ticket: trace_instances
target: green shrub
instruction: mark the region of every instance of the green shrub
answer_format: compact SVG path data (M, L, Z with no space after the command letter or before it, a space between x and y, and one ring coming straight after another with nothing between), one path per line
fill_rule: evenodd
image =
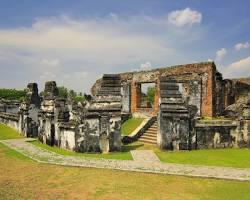
M3 98L9 100L20 100L24 99L26 95L26 91L24 90L8 89L3 88L1 89L0 90L0 98Z

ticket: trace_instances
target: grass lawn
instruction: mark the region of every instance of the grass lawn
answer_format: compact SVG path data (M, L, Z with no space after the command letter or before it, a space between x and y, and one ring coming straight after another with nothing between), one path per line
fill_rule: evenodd
M129 119L122 124L121 129L121 134L124 135L128 135L130 134L141 124L144 119L142 118L131 118Z
M6 147L0 145L0 172L5 172L0 174L0 199L32 199L41 200L46 199L50 200L57 199L76 199L105 200L109 199L116 200L140 200L144 199L153 200L159 200L166 199L175 200L179 199L194 200L202 199L205 200L221 200L240 199L242 200L249 199L250 193L250 182L245 182L229 181L210 179L191 178L176 176L161 175L146 173L129 172L114 170L88 168L68 167L53 165L41 164L24 159L16 154L9 154L10 150Z
M159 150L155 151L157 155L162 162L174 163L187 164L197 165L218 166L231 167L246 168L250 168L250 149L210 149L208 150L196 150L190 151L168 152L162 152Z
M207 179L193 178L174 176L161 175L146 173L127 172L115 170L70 167L42 164L32 161L24 156L0 143L0 172L5 172L0 174L0 199L42 199L76 199L103 200L110 199L114 200L119 199L130 200L151 199L155 200L164 199L185 199L190 200L197 199L212 200L249 199L250 193L250 182L227 181L223 180ZM117 156L119 160L124 156L128 156L128 152L133 149L152 149L159 155L159 150L154 146L138 143L134 143L123 147L124 153L104 154L98 154L98 156L103 157ZM64 155L87 156L84 154L76 153L48 146L35 141L33 144ZM0 134L2 139L19 138L18 133L10 129L5 126L1 125ZM161 159L167 158L169 161L169 155L173 156L176 160L181 158L173 155L185 154L187 155L193 152L175 152L171 153L165 152L160 152ZM237 152L233 149L228 154L234 159L232 152L234 152L236 157L244 151L243 149ZM216 155L222 158L226 152ZM86 154L92 157L96 157L96 154ZM205 159L203 153L199 159Z
M59 147L53 146L53 147L42 143L39 141L33 141L29 143L31 143L37 146L42 148L56 153L61 155L74 156L86 157L101 158L113 159L126 160L132 160L132 156L128 148L124 147L123 146L122 152L113 152L105 154L95 153L79 153L62 149L58 148Z
M18 133L18 132L11 128L10 128L7 126L3 124L0 124L0 140L12 139L21 138L23 137Z
M151 145L147 145L139 142L135 142L125 146L124 148L127 148L131 150L135 149L138 150L153 150L162 162L169 163L185 164L198 165L216 166L227 167L246 168L250 168L250 149L211 149L203 150L181 151L161 151L157 146Z

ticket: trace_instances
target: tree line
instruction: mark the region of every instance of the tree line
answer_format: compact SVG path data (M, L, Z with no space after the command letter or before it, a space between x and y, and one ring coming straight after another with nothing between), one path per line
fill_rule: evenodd
M14 89L12 89L0 88L0 98L3 98L9 100L18 100L20 101L24 99L26 95L27 91L27 89L20 90ZM67 88L63 86L59 86L58 88L59 92L59 96L63 98L65 98L73 100L76 102L82 102L85 100L82 92L77 93L76 91L72 90L68 90ZM44 96L44 91L42 91L38 94L42 97Z
M26 95L26 89L22 90L12 89L0 88L0 98L3 98L9 100L22 100Z

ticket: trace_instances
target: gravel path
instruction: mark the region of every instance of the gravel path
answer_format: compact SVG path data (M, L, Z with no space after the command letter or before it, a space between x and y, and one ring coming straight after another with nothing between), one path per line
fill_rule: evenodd
M0 141L0 142L13 149L25 155L38 162L45 163L61 165L70 166L102 168L121 170L143 172L160 173L165 174L186 176L197 177L210 178L223 179L245 181L250 181L250 169L246 169L223 167L216 167L196 166L180 164L171 164L161 163L156 155L151 151L144 151L139 150L131 151L134 161L128 160L100 159L83 157L64 156L46 150L26 142L34 139L25 138L21 139L4 140Z

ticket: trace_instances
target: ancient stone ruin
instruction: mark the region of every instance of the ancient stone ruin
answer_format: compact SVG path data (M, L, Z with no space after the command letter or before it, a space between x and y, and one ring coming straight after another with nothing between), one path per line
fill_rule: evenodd
M120 151L122 144L138 140L143 143L158 145L161 149L172 150L184 150L213 148L250 147L250 78L238 79L223 79L222 74L218 72L213 62L204 62L143 71L139 71L117 74L104 74L102 78L97 80L91 89L92 95L85 95L85 104L73 104L70 100L59 97L59 92L55 82L46 82L43 98L38 95L37 83L28 84L26 97L23 102L0 100L0 121L14 128L27 137L38 137L40 141L49 145L80 152L101 152ZM143 117L147 120L138 132L131 136L122 137L120 131L122 121L132 116ZM143 88L145 84L151 84L155 92L153 102L149 102Z
M250 147L249 143L250 139L249 118L250 82L250 78L232 79L223 79L222 74L218 72L213 62L204 62L192 64L181 65L144 71L140 71L121 73L122 97L122 117L133 116L144 116L152 118L146 126L141 129L145 129L143 135L140 130L138 134L131 137L124 137L122 141L126 142L138 140L144 143L158 145L161 149L178 150L212 148L241 147ZM153 106L147 107L145 101L144 94L141 89L146 83L151 83L155 85L155 93ZM102 82L102 79L98 79L91 89L94 95L98 90ZM157 115L157 123L152 122ZM154 124L158 124L156 128Z
M159 129L157 137L157 142L161 149L177 150L181 149L183 150L187 150L189 149L190 117L188 106L179 90L179 85L175 83L175 80L163 76L160 80L160 95L158 115L158 125Z

